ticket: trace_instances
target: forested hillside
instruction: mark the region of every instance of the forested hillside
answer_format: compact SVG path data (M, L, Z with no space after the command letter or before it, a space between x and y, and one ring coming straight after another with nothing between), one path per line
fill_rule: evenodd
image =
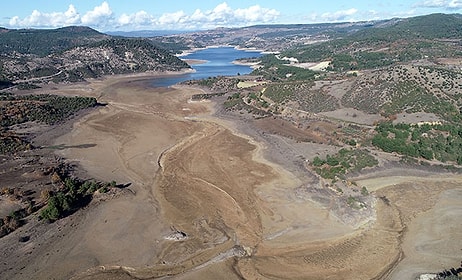
M9 54L14 52L32 55L45 56L55 52L61 51L80 45L82 45L109 38L109 36L88 27L76 26L72 26L55 29L22 29L14 30L4 29L0 30L0 54Z
M52 30L11 30L3 29L0 35L0 89L10 87L15 84L20 88L34 88L45 82L74 82L106 75L132 73L138 73L148 71L177 71L190 66L167 51L154 45L153 41L146 39L132 39L108 36L87 27L66 27Z
M344 71L362 69L368 69L416 60L424 58L453 57L460 56L462 52L458 44L462 34L462 17L458 15L451 15L436 14L405 19L395 20L374 27L358 31L337 39L295 48L283 52L281 56L297 58L298 62L318 62L326 60L331 61L330 69L336 71Z

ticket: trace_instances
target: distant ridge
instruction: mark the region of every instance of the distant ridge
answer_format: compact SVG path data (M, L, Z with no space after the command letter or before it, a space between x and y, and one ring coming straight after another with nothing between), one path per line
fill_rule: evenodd
M171 71L177 71L190 67L190 66L166 50L155 45L151 40L145 39L115 37L101 33L91 28L83 26L71 26L55 29L0 29L0 88L10 87L13 83L25 85L53 82L72 82L109 75L117 74L140 73L148 71L156 72Z
M458 14L443 14L439 13L437 14L433 14L404 19L396 25L402 30L406 30L404 29L412 30L415 35L424 36L431 39L434 38L456 38L460 39L462 35L462 15Z
M174 71L188 66L178 60L172 58L172 54L196 48L218 45L231 45L245 48L279 52L284 56L295 58L300 63L331 61L328 71L345 71L378 68L425 58L450 57L457 57L460 52L458 40L462 37L462 16L458 14L431 14L410 18L375 21L307 24L292 24L260 25L238 28L218 28L211 30L191 32L173 31L159 31L107 32L121 36L112 36L84 26L71 26L54 29L12 29L0 28L0 66L0 80L7 82L26 82L47 79L60 82L81 80L90 77L120 73L136 73L144 71ZM128 37L137 37L150 38L143 41ZM181 34L163 35L177 32Z
M142 37L146 38L153 37L181 34L193 32L195 31L169 30L142 30L138 31L109 31L104 33L112 36L133 37Z
M102 35L104 34L89 27L85 26L65 26L67 27L58 28L54 30L58 32L61 31L65 31L77 34L96 35Z
M314 44L298 45L281 52L283 56L296 58L299 63L330 61L329 70L340 71L371 69L427 58L435 59L439 57L458 57L460 53L459 45L455 42L462 37L462 16L457 14L432 14L430 15L401 19L392 19L355 32L339 33L335 36L331 36L329 40L319 41Z
M0 31L0 40L3 44L0 44L0 53L5 54L16 52L24 54L32 54L41 56L45 56L55 52L61 51L80 45L102 40L110 37L91 28L83 26L70 26L56 29L8 29L2 28Z
M385 24L381 24L371 29L363 30L354 35L357 39L375 36L389 37L393 35L393 37L400 37L408 39L417 38L435 39L436 38L459 39L462 35L462 15L458 14L443 14L440 13L434 14L401 19L392 19Z

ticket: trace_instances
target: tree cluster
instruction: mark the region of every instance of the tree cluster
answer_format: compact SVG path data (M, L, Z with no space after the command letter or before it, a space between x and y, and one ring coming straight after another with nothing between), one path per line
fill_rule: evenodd
M439 124L435 125L427 124L418 125L402 124L393 125L392 123L386 122L379 124L376 128L377 133L372 140L372 144L386 152L395 152L399 154L415 158L422 158L428 160L437 160L443 162L454 162L458 164L462 164L462 126L458 124Z
M97 102L95 98L89 97L69 97L53 95L25 95L25 96L6 94L0 94L0 100L3 101L0 107L0 126L5 127L30 121L35 121L50 124L54 124L64 120L80 110L96 106Z
M112 187L116 187L116 183L114 182L104 184L93 181L83 181L73 178L66 178L58 191L51 193L48 199L47 204L40 212L39 217L49 222L52 222L69 215L88 204L91 200L94 192L98 190L102 193L107 192Z
M343 177L346 173L353 172L357 172L367 167L371 167L376 166L378 162L368 151L360 149L340 149L339 152L333 155L327 155L325 159L321 159L321 158L317 156L312 160L311 164L316 172L323 178L328 179L334 179L337 177Z

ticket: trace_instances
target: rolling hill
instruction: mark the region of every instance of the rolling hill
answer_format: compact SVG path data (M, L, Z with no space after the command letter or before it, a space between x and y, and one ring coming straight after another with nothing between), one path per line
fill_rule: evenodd
M88 27L78 26L71 26L55 29L2 29L0 32L0 40L3 44L0 44L0 54L6 54L17 53L44 56L80 45L82 45L106 39L111 37Z
M154 45L149 39L130 39L105 35L87 27L67 27L52 30L6 30L0 34L0 39L2 43L0 47L0 87L10 87L12 83L17 84L22 88L32 87L44 82L73 82L105 75L135 73L150 71L176 71L191 67L165 50Z

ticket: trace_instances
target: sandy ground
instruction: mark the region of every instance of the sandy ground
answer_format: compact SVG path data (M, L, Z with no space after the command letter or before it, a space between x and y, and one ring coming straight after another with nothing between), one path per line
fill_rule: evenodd
M271 162L267 160L271 144L245 134L245 124L219 119L214 114L214 105L209 102L188 102L195 90L186 88L153 89L145 86L145 78L119 77L59 88L59 92L94 96L108 104L78 121L71 132L57 139L54 144L72 146L90 144L84 149L69 148L59 151L60 155L79 164L93 178L131 184L125 194L87 208L62 228L63 232L34 254L34 260L27 260L21 275L9 271L8 279L65 279L145 279L170 276L181 279L412 279L420 273L442 270L460 263L462 233L460 221L461 176L448 173L441 176L434 174L428 178L403 170L398 178L390 179L394 172L370 174L357 178L358 183L367 187L376 197L376 214L368 223L353 226L338 219L329 208L319 204L296 191L311 182L280 164L288 160L275 153Z

